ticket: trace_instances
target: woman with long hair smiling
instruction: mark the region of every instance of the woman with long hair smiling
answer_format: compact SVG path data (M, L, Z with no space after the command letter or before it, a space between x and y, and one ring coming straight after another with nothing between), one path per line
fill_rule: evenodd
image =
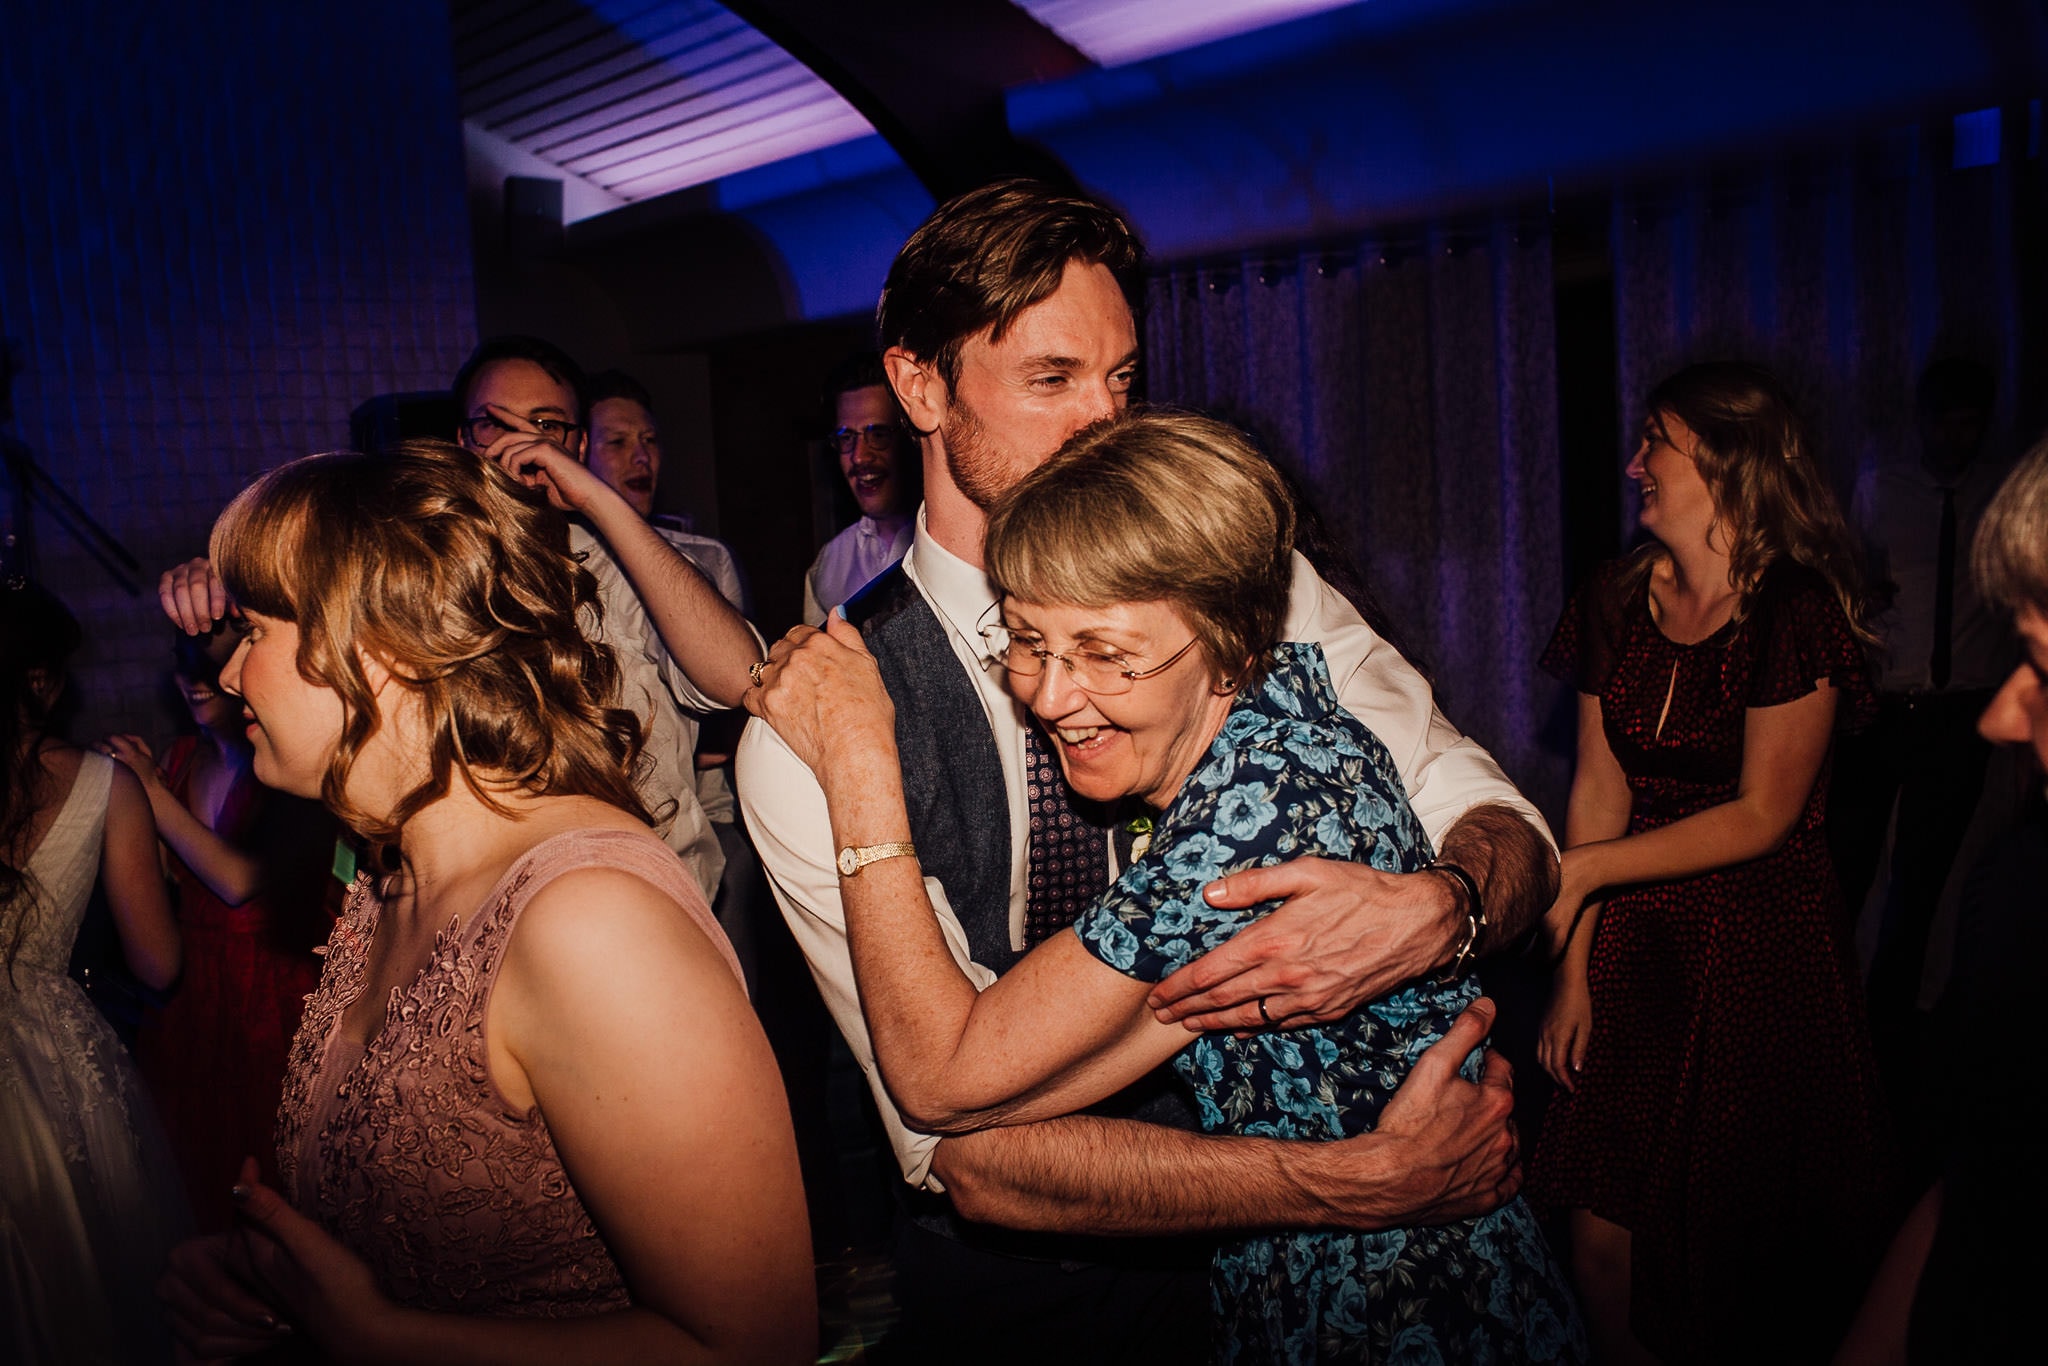
M1597 1350L1610 1361L1802 1360L1824 1351L1864 1274L1885 1218L1884 1128L1852 949L1824 836L1827 758L1836 726L1866 718L1875 706L1864 662L1863 605L1850 540L1798 416L1777 380L1751 365L1709 364L1683 370L1654 389L1630 474L1641 490L1642 549L1596 574L1569 606L1542 663L1579 690L1579 740L1558 897L1544 923L1561 964L1538 1055L1559 1086L1530 1165L1531 1199L1569 1212L1574 1272Z

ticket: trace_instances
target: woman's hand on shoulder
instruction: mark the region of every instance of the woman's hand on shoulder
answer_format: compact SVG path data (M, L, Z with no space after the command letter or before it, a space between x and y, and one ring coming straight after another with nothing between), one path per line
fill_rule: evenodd
M846 767L884 761L895 765L894 709L876 663L857 629L836 612L828 616L824 630L798 625L772 647L767 661L755 672L760 684L749 690L742 701L749 712L769 722L794 753L824 780Z
M162 776L158 769L152 750L142 737L130 734L115 734L107 737L98 747L101 752L119 761L133 773L151 798L153 807L158 793L165 790Z
M793 1136L777 1064L739 982L705 929L668 894L624 870L596 866L564 874L533 896L511 939L486 1024L493 1071L510 1100L522 1089L539 1108L571 1182L642 1307L661 1316L724 1360L805 1359L815 1351L815 1304L807 1219Z

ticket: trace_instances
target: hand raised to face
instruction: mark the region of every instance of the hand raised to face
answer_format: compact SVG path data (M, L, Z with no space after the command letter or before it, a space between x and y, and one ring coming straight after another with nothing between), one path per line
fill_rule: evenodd
M470 447L528 487L543 489L554 507L566 512L584 512L593 500L611 490L580 460L580 433L564 424L525 418L500 405L486 404L484 410L497 434L488 444ZM464 428L465 432L481 432L481 424L473 421Z

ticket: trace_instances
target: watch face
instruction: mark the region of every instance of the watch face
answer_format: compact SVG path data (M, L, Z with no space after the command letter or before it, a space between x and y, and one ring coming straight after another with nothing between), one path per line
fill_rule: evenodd
M860 865L854 849L850 845L839 851L837 860L839 872L845 876L853 876L858 872Z

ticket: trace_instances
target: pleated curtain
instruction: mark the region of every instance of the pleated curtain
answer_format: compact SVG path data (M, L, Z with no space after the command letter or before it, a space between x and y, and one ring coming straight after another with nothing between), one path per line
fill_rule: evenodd
M2000 387L1989 456L2007 458L2040 436L2045 421L2042 332L2048 321L2042 266L2048 235L2036 117L2024 108L2004 112L1992 142L1958 158L1954 123L1947 120L1909 128L1834 155L1663 187L1621 190L1614 198L1611 228L1624 445L1632 444L1646 393L1661 378L1691 361L1736 357L1766 364L1783 376L1803 405L1839 494L1848 498L1859 476L1885 460L1918 458L1913 403L1918 376L1932 360L1962 356L1989 367Z
M1531 798L1559 819L1569 779L1568 756L1539 738L1564 696L1535 664L1563 602L1551 245L1542 230L1505 218L1479 228L1243 257L1161 270L1149 283L1145 348L1148 398L1211 412L1243 425L1294 476L1435 683L1440 706L1455 724L1484 743Z

